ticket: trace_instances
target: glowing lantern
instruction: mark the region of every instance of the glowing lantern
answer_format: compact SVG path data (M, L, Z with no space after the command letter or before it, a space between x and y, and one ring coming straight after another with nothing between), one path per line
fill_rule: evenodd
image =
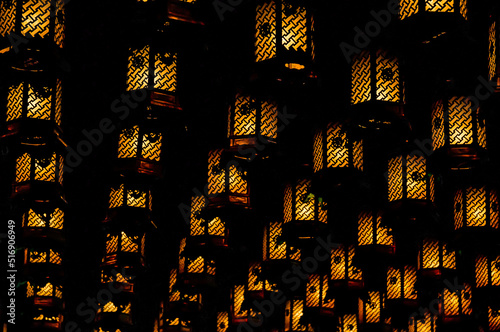
M48 270L57 271L56 269L62 265L62 253L59 249L45 248L26 248L24 255L24 262L25 268L39 268Z
M32 282L28 281L27 283L26 294L28 300L32 301L35 306L48 307L53 307L57 305L62 303L62 286L49 281Z
M173 269L170 271L169 286L169 290L168 309L180 309L184 312L197 312L201 310L202 304L202 295L197 293L195 294L188 294L184 293L177 289L178 275L177 269Z
M406 266L399 268L389 267L387 273L387 301L397 300L401 300L410 304L416 303L417 297L417 292L415 288L416 279L416 269L411 266Z
M448 150L450 154L457 156L477 158L477 154L480 149L486 150L486 129L485 120L478 109L474 109L471 100L467 97L455 96L447 99L440 100L434 103L432 114L432 128L433 150L435 151L444 148Z
M327 127L326 131L317 131L314 137L313 156L313 167L315 173L324 169L354 169L363 171L363 140L354 138L346 129L345 125L337 123L330 123Z
M140 173L157 175L161 174L160 160L162 145L162 134L155 130L150 130L138 125L125 129L120 134L118 148L118 159L123 162L132 161L134 170L135 169Z
M123 268L122 273L118 272L113 268L106 268L106 267L101 270L101 284L112 284L114 288L119 289L123 292L133 293L134 289L134 285L133 280L136 276L128 275L125 271L128 269Z
M132 303L129 301L110 301L106 303L99 303L101 305L97 311L96 316L96 321L103 323L108 321L112 321L114 323L127 324L131 325L133 323L132 318Z
M353 265L353 261L355 254L355 246L351 246L343 245L337 248L333 248L331 252L331 266L330 279L333 283L331 284L336 287L346 286L349 288L361 288L363 285L362 271Z
M424 316L419 318L415 317L410 317L409 322L409 327L408 332L436 332L438 331L437 324L437 316L433 315L431 315L428 311Z
M339 316L338 328L338 332L358 332L357 315L355 314L347 314L345 315Z
M271 142L275 142L277 138L278 126L278 106L276 102L268 100L262 100L243 94L237 94L233 105L229 110L228 136L230 139L230 147L245 146L254 146L259 143L264 144Z
M23 232L25 236L29 236L38 237L42 234L43 237L62 239L62 233L64 222L64 213L62 209L58 207L55 207L45 203L46 204L39 204L31 206L22 216L22 222Z
M151 211L152 207L152 198L150 190L146 189L141 186L136 186L122 183L118 186L113 186L110 192L109 207L110 209L126 207L132 208L143 209L147 211Z
M248 279L247 292L248 297L262 299L268 294L277 290L277 285L268 281L264 276L261 262L254 262L249 265Z
M278 63L279 67L297 70L303 70L315 58L315 50L313 40L314 20L310 12L303 3L298 3L297 1L281 0L262 0L257 3L256 16L255 45L255 59L257 63Z
M450 250L447 244L441 241L433 239L424 239L418 254L418 268L422 274L440 276L443 272L456 270L456 255L454 250Z
M144 266L145 248L145 241L146 237L145 234L137 235L128 234L123 231L119 232L107 234L106 239L105 254L102 261L103 265L117 265L117 264L137 267Z
M380 212L376 213L368 212L361 212L358 217L358 245L360 248L367 247L374 247L386 252L393 254L395 251L395 245L391 228L382 225L382 215Z
M388 163L388 201L391 202L411 201L415 202L434 203L435 189L435 180L433 175L428 173L427 168L427 163L425 157L416 155L402 155L390 159Z
M404 102L404 85L401 77L399 59L382 50L377 50L376 52L364 51L354 57L352 63L352 75L351 104L355 105L373 101L382 102L386 102L393 105L398 105Z
M305 331L309 332L313 332L314 330L310 324L306 324L301 321L302 317L304 313L304 300L300 299L294 299L286 301L285 312L285 318L284 331L287 332Z
M385 323L383 315L383 310L385 306L385 298L383 293L375 291L368 291L368 298L364 300L360 298L358 301L358 307L359 315L358 317L360 325L371 324L381 324Z
M208 168L208 192L211 206L222 206L225 204L232 204L245 207L249 207L250 203L249 187L246 178L247 172L241 169L235 162L222 165L223 150L214 150L209 153Z
M300 249L295 248L287 244L283 239L283 224L280 222L272 222L266 226L264 231L263 246L263 262L283 262L287 261L292 262L300 262L301 257L301 253Z
M464 289L460 289L455 291L452 291L447 288L445 288L441 294L441 298L440 309L442 316L443 322L447 323L460 320L463 316L471 316L472 312L472 290L470 284L464 284Z
M190 286L199 285L212 285L215 281L216 269L215 260L208 258L206 254L200 255L189 255L186 248L186 238L183 238L180 243L179 258L179 276L181 280L181 284L192 285Z
M244 308L247 306L245 302L245 285L238 284L240 285L234 285L231 289L231 317L232 323L241 323L253 321L257 319L258 313L252 308Z
M62 48L65 35L64 31L65 27L65 2L62 0L50 1L52 0L29 0L25 1L15 0L10 1L3 1L0 5L0 37L6 37L12 34L22 37L30 39L30 48L33 48L34 42L42 41L53 43L52 45ZM0 51L1 54L8 49L12 49L12 45Z
M426 0L422 1L416 0L400 0L399 3L400 3L399 16L401 20L405 19L419 13L457 13L461 15L464 19L467 19L467 0Z
M151 90L149 97L151 105L156 106L172 108L181 110L176 96L177 84L177 53L163 49L153 47L149 45L130 48L128 60L127 91L144 90Z
M327 221L327 204L315 196L311 191L312 181L305 179L300 179L295 182L294 186L288 184L285 188L284 197L284 227L291 229L297 239L310 239L316 237L319 230L325 228Z
M500 331L500 310L494 309L490 307L488 307L488 323L489 331Z
M454 203L454 218L455 230L473 228L486 228L499 229L499 205L497 193L495 190L488 189L485 187L475 188L477 187L471 187L464 190L458 190L455 192Z
M306 291L306 297L305 308L310 311L311 310L317 311L318 314L323 315L333 315L333 311L335 303L335 300L331 298L327 298L328 287L329 279L328 275L311 274L308 279Z
M480 255L475 259L475 272L476 288L495 287L500 286L500 256Z
M220 217L216 217L209 221L202 218L200 215L203 210L207 205L207 199L203 196L193 196L191 201L190 236L189 240L201 244L206 244L207 242L216 246L227 246L227 231L224 223Z

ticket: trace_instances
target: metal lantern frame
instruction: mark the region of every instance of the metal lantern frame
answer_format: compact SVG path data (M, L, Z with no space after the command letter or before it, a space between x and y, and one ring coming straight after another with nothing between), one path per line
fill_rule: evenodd
M499 50L500 32L499 33L500 25L500 21L497 14L495 18L490 21L488 33L489 44L488 45L488 80L496 82L496 88L500 87L500 68L499 64L500 56Z
M22 217L22 223L23 237L34 239L46 238L52 240L62 243L64 242L64 226L65 218L64 207L56 202L48 201L50 202L38 203L32 202L25 207Z
M264 269L267 269L268 265L281 264L287 265L288 264L298 264L301 260L301 250L288 244L283 238L283 222L271 222L264 227L263 246L263 265Z
M476 256L475 263L475 277L476 289L481 290L496 289L500 288L500 255L490 254L481 254Z
M276 284L271 282L266 278L264 268L262 262L251 262L249 264L247 288L246 289L246 297L253 299L262 299L266 298L270 296L278 290Z
M118 324L133 325L133 314L132 309L135 308L135 302L128 297L116 299L116 297L110 301L106 303L101 303L101 306L97 309L96 315L95 322L102 325L113 324Z
M61 308L63 304L63 287L59 281L52 279L42 278L44 279L33 281L34 280L26 282L26 296L30 304L32 303L35 307L56 308Z
M374 324L381 325L385 325L386 323L384 312L385 307L386 303L386 297L384 293L379 291L368 291L368 295L366 299L358 298L358 322L360 326L369 326Z
M370 248L374 248L378 251L384 252L390 254L394 254L396 249L394 237L392 234L392 229L386 225L382 224L383 215L381 211L373 211L367 210L359 213L358 216L358 250L366 250Z
M284 332L313 332L314 330L310 324L304 324L301 320L304 314L305 304L306 301L300 297L294 297L294 298L287 300L285 304L284 321Z
M438 329L438 316L434 315L427 311L424 316L420 317L412 316L409 320L409 332L436 332Z
M199 253L193 252L191 247L187 245L187 239L184 238L180 240L179 253L178 278L179 285L191 287L200 286L215 286L216 270L216 259L206 252Z
M458 289L453 291L446 288L440 293L441 297L440 306L441 320L442 318L443 323L447 323L458 322L472 315L472 287L468 284L464 282L463 289Z
M492 230L498 230L500 221L499 201L497 191L487 186L469 186L455 191L454 198L453 210L455 230L483 229Z
M124 208L134 208L143 210L151 212L152 208L152 197L151 192L148 186L123 182L112 186L110 190L109 209Z

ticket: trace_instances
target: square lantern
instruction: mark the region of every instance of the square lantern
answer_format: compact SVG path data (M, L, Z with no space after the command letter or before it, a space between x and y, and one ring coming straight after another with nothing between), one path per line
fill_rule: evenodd
M256 98L246 94L238 93L235 98L233 106L229 108L228 129L228 136L230 140L230 147L255 146L261 144L275 143L277 139L278 127L278 105L276 101Z
M338 320L337 331L340 332L358 332L357 315L355 314L347 314L339 316Z
M51 307L58 306L62 304L63 288L60 284L50 281L46 279L48 281L42 281L32 282L28 281L26 284L26 294L28 301L32 302L35 306L46 307Z
M290 231L295 239L302 240L312 239L317 236L320 231L326 229L327 219L327 203L319 199L316 195L312 193L312 181L308 179L298 179L295 183L286 185L284 195L283 218L285 228Z
M106 234L105 254L102 260L102 265L115 265L136 267L140 267L144 266L145 250L145 246L146 234L139 235L137 234L128 234L123 231Z
M135 276L129 275L127 274L132 272L130 271L123 273L117 272L114 267L109 268L105 267L101 270L101 284L111 284L113 285L108 287L113 287L117 289L121 289L122 292L133 293L134 291L134 282ZM122 272L126 270L126 268L122 268Z
M56 308L47 308L37 307L30 316L32 317L31 322L31 328L36 329L45 329L58 330L61 328L63 320L63 315L60 309Z
M417 291L415 287L417 278L416 273L416 268L412 266L407 265L402 267L389 267L387 273L387 299L388 301L400 304L401 303L411 305L416 305L417 301Z
M23 236L33 238L46 238L58 240L62 242L64 238L63 230L64 220L64 211L59 207L46 203L41 204L35 204L29 207L23 215L22 220Z
M392 233L392 229L382 224L382 216L381 212L376 212L378 213L363 211L358 216L358 243L359 249L366 248L374 248L378 251L391 254L395 254L395 244Z
M177 269L171 269L169 279L169 286L168 309L171 310L176 310L184 312L197 312L201 310L202 306L202 295L198 293L194 294L190 294L184 293L179 290L177 285L178 279L178 273Z
M301 259L301 250L287 244L283 239L283 223L279 222L271 222L266 226L264 230L263 245L263 262L273 262L277 263L282 262L293 262L298 263Z
M217 207L222 207L228 204L239 206L246 208L250 207L250 191L247 179L246 180L247 172L242 169L235 162L224 165L222 161L223 157L223 149L210 151L208 162L208 189L210 206Z
M454 272L456 269L456 254L454 250L450 249L446 243L435 239L426 238L421 243L418 255L418 269L423 275L434 276L438 277L447 272Z
M257 319L258 313L252 308L247 308L248 304L246 300L245 291L245 285L241 284L236 284L231 289L231 320L233 324L252 322Z
M344 287L357 289L363 287L363 278L362 271L354 265L355 247L352 245L342 245L337 248L333 248L331 252L331 270L330 275L331 285L335 287Z
M0 2L0 36L4 39L1 44L0 53L11 50L12 46L7 37L11 35L30 39L30 49L39 50L35 45L42 42L55 47L62 48L65 35L65 0L11 0Z
M190 225L190 235L189 240L193 243L204 245L210 244L219 247L227 247L227 242L228 231L226 228L225 224L220 217L210 218L206 220L200 216L207 205L207 200L205 196L199 195L201 196L193 196L191 200Z
M306 289L306 295L305 310L309 312L313 312L320 315L332 316L334 312L335 301L333 298L329 298L327 294L328 293L329 277L328 275L311 274L308 279Z
M267 294L273 293L277 291L277 285L271 282L265 278L261 262L253 262L249 264L248 280L247 289L247 297L255 299L261 299L265 298Z
M260 0L257 2L256 15L255 44L255 59L256 63L271 63L278 70L282 69L303 70L311 64L315 57L315 48L313 40L314 26L314 20L310 10L306 7L307 1L295 0Z
M186 247L186 237L180 240L179 259L179 268L178 270L181 284L190 286L203 285L212 285L215 283L216 267L215 260L211 258L205 253L198 255L192 255L188 252L189 248Z
M399 0L400 7L399 12L399 18L403 20L412 16L419 13L456 13L463 17L467 21L467 0Z
M385 296L382 292L374 291L369 291L366 299L358 298L358 321L361 326L374 326L370 324L384 325L385 323L384 315L385 301L386 301Z
M313 332L314 330L311 325L303 322L302 318L304 314L304 300L299 298L294 298L286 301L285 310L285 315L284 332Z
M476 257L475 264L475 274L476 288L487 288L496 287L500 286L500 255L480 255Z
M101 303L96 313L96 317L95 321L102 323L110 322L114 323L132 325L133 322L132 317L132 303L129 301L118 301L114 300L106 303Z
M139 209L150 212L152 209L152 198L151 191L143 186L122 183L118 185L112 186L110 191L109 206L110 209L121 208L132 208Z
M6 112L6 118L7 132L10 134L16 133L22 130L31 135L37 133L44 128L49 131L56 129L60 130L61 123L62 93L61 80L40 80L24 80L11 84L8 88Z
M482 150L486 150L487 146L486 137L486 127L485 120L479 108L474 109L471 101L468 97L458 96L454 96L447 99L439 100L433 104L432 117L432 130L433 150L436 151L442 149L447 150L451 156L455 156L476 159L478 158L478 153Z
M161 172L160 158L162 149L162 134L158 130L150 129L145 126L136 125L122 130L119 137L118 150L118 158L121 164L126 168L139 173L151 175L160 176Z
M402 155L390 159L388 163L388 200L390 203L395 202L404 202L433 203L435 198L435 182L434 175L428 173L427 166L427 162L425 157L417 155Z
M170 109L181 110L177 96L177 53L166 49L151 45L142 45L137 47L131 47L129 50L127 79L127 91L148 90L149 103L154 106L169 108Z
M444 323L457 322L461 321L464 318L472 316L472 287L468 284L464 284L464 288L452 291L447 288L445 288L441 294L440 309L442 319Z
M480 229L495 230L499 228L499 204L496 190L493 190L486 187L470 187L466 189L460 189L455 192L454 201L454 218L455 230Z
M346 126L339 123L329 123L325 131L319 130L315 133L313 151L313 168L315 173L322 170L331 169L347 169L363 171L363 140L354 138L347 130Z
M416 317L414 316L410 317L409 321L408 332L436 332L438 331L437 322L437 316L431 314L431 313L427 312L423 317Z

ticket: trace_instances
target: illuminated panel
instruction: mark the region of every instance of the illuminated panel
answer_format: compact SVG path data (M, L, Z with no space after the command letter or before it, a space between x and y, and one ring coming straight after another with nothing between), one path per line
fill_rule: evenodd
M372 100L371 99L371 67L370 52L364 51L353 59L352 70L352 85L351 100L351 104L356 104Z
M226 332L229 326L229 316L227 312L220 312L218 313L217 314L217 332Z
M23 227L35 227L33 228L42 227L47 227L57 229L62 229L63 225L64 213L60 209L56 208L51 214L46 212L42 213L38 213L31 209L30 209L28 213L24 214L23 219Z
M403 198L403 173L402 156L398 156L400 157L393 158L389 160L388 171L388 175L389 193L388 195L389 201L399 200Z
M313 153L313 168L314 172L317 172L323 169L323 133L321 130L317 130L314 136Z
M146 46L141 49L130 49L131 53L128 60L127 91L133 90L144 89L148 87L149 59L150 46Z
M15 27L16 15L17 0L9 1L2 1L0 4L0 36L4 37L9 34L13 31Z
M224 236L225 234L225 225L219 217L216 217L208 223L208 234L214 236Z
M139 135L139 126L134 126L133 128L125 129L120 133L119 141L118 158L136 158L137 154Z
M45 120L49 120L50 118L52 97L52 89L45 87L39 87L35 88L31 83L29 86L28 98L27 111L28 109L27 117L30 118Z
M170 92L175 92L177 83L177 55L168 53L156 53L155 57L154 80L154 88Z
M25 153L16 159L16 182L19 183L27 181L31 180L30 179L31 161L31 156L27 153Z
M247 194L248 192L247 182L244 178L243 180L244 173L237 168L234 164L231 164L229 168L229 191L234 194Z
M56 85L56 94L55 99L56 97L55 104L55 114L54 119L57 125L61 125L62 104L62 85L60 80L57 80Z
M393 236L389 234L392 230L386 226L382 226L382 217L379 213L377 216L375 228L376 234L376 244L381 245L386 245L390 246L394 245Z
M479 227L487 225L486 214L486 189L484 188L478 189L474 188L470 188L466 190L466 208L467 226Z
M19 85L10 86L9 89L7 103L7 121L11 121L22 117L23 97L23 89L24 83L21 82Z
M344 315L340 317L339 316L341 332L358 332L357 322L357 318L356 315Z
M309 277L307 285L306 302L306 307L311 308L324 308L333 309L334 305L334 299L326 300L326 296L328 289L328 276L324 276L313 274Z
M138 236L130 236L125 233L126 232L121 232L121 251L124 252L128 252L135 253L139 252L139 244L140 237Z
M361 171L363 171L363 141L361 140L359 141L354 141L353 146L353 163L355 168Z
M261 104L261 120L260 135L270 138L275 139L277 138L278 124L278 106L276 102L270 101L263 101Z
M238 95L235 102L234 127L234 135L239 136L254 135L256 131L256 123L257 111L260 107L258 102L249 96Z
M433 315L431 315L428 311L423 318L418 319L414 317L410 317L409 330L411 332L435 332L437 317Z
M422 268L427 269L439 268L440 266L440 257L439 253L440 249L439 242L436 240L424 240L423 249L423 263Z
M247 315L248 310L242 310L242 305L245 298L244 296L245 288L243 285L235 285L233 291L233 320L234 318L238 319L245 318Z
M209 153L208 172L208 189L209 195L213 195L220 194L225 192L225 174L226 170L221 164L222 150L214 150Z
M202 225L205 221L198 216L202 210L206 205L206 198L203 196L193 196L191 202L191 210L190 235L193 236L205 235L205 230Z
M443 102L441 100L436 102L433 106L432 117L432 132L433 146L433 150L436 150L440 148L445 145L445 115Z
M490 25L489 32L489 60L488 64L489 68L489 81L494 80L497 70L497 48L496 27L496 22L494 22Z
M295 51L299 51L306 52L307 48L307 24L306 11L304 7L296 7L284 0L282 2L282 45L288 50L292 49Z
M276 36L277 32L276 23L276 1L270 1L257 6L256 29L256 48L255 52L256 58L256 62L259 62L270 59L275 58L277 53L277 49Z
M50 17L51 11L50 12L51 0L28 0L23 2L22 7L22 12L21 31L22 35L30 35L34 37L39 37L44 38L49 32Z
M106 254L110 254L115 253L118 251L118 235L113 235L108 234L107 236L106 243Z
M349 167L349 151L348 146L349 142L347 137L347 133L340 124L329 124L327 131L327 167Z
M292 189L291 185L287 184L285 188L284 199L284 222L286 223L291 221L292 219L292 213L293 208L292 199Z
M355 253L355 246L341 246L341 247L332 249L331 256L331 273L330 278L333 280L362 280L362 272L352 264Z
M406 174L407 188L407 199L426 199L426 191L427 187L426 176L426 162L425 158L421 156L414 155L407 157L407 170Z
M281 223L277 222L272 222L274 223L270 223L268 230L269 234L269 259L273 260L274 259L286 259L286 242L277 240L282 236L282 227ZM268 257L264 257L265 259Z
M133 207L146 208L146 198L147 194L145 191L139 190L129 190L131 189L127 190L127 206Z
M315 198L308 197L310 190L311 185L311 181L305 180L298 180L296 187L296 199L295 214L296 220L314 220L315 215L314 214L314 208Z
M372 213L363 212L358 215L358 245L360 246L369 245L373 244L374 234L373 224L372 219Z
M477 124L476 122L477 132L477 137L478 143L482 148L486 149L486 126L484 116L483 118L480 114L478 109L476 112L476 116Z
M110 208L114 208L119 207L123 205L124 187L123 183L117 188L111 188L110 194L109 205Z
M426 11L431 12L446 12L450 13L454 12L454 8L455 0L425 0L425 5Z
M262 271L261 268L260 263L256 262L257 263L253 263L249 266L248 283L248 290L251 291L258 291L263 289L263 281L261 280L260 279Z
M379 323L381 320L381 311L383 307L383 302L382 295L380 292L368 291L368 299L365 301L359 299L360 322L365 323Z
M499 226L499 206L498 195L496 190L491 190L490 193L490 223L491 227L496 228L500 227Z
M285 311L285 326L284 331L310 331L311 329L307 326L300 323L300 320L303 314L303 310L304 302L303 300L291 300L287 301Z
M462 190L458 190L455 194L454 201L454 220L455 230L459 229L463 227L463 217L464 219L463 210L463 192Z
M400 5L399 16L401 20L402 20L411 16L417 13L418 13L419 8L418 3L419 0L400 0Z
M466 97L452 97L449 101L449 135L450 145L467 145L473 143L473 139L472 106L470 100Z
M142 156L143 158L155 161L160 161L160 157L162 144L161 139L162 141L162 135L159 133L150 132L143 135L142 142Z
M35 158L35 173L34 180L40 181L55 182L56 180L56 154L54 153L51 157L41 158Z
M495 310L490 307L488 307L488 319L489 331L499 331L500 329L500 312L499 310Z
M383 51L377 51L376 66L377 95L376 100L392 102L398 102L401 100L400 91L400 83L399 66L397 58L389 56Z
M467 21L467 16L468 12L467 7L467 0L460 0L460 13Z
M57 45L62 48L63 47L63 43L65 36L65 4L64 0L56 0L56 5L57 7L55 15L55 31L54 40Z

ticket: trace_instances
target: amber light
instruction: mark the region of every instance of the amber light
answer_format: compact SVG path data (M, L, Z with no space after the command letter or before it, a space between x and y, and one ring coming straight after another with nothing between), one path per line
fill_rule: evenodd
M181 292L178 288L178 273L177 269L171 269L169 279L169 299L168 297L169 305L171 306L177 303L189 305L193 311L201 309L202 301L202 295L197 293L195 294L189 294Z
M144 265L145 249L145 242L146 238L145 234L141 235L134 235L128 234L123 231L112 234L107 234L106 238L105 253L103 260L103 264L110 265L118 263L122 257L130 256L132 255L136 257L135 261L141 265Z
M190 236L195 238L198 237L204 238L201 241L207 237L212 238L214 244L219 245L225 245L226 231L225 223L221 219L220 217L216 217L210 220L203 219L200 215L204 209L207 205L207 199L203 196L193 196L191 202L190 225Z
M385 300L384 295L380 292L372 291L369 291L367 300L359 299L358 304L359 317L358 317L360 324L369 324L382 323L384 320L382 316L382 312L385 306Z
M119 186L115 186L111 188L109 201L109 208L127 207L131 207L145 209L151 211L152 207L152 198L150 190L145 189L130 185L120 184Z
M306 298L305 307L309 309L318 309L320 314L325 314L329 315L333 314L333 310L335 305L335 300L331 298L327 298L328 286L329 280L329 276L327 275L311 274L308 279L306 290Z
M203 255L196 255L193 257L186 257L186 238L183 238L180 243L179 256L179 274L215 276L216 270L215 260L208 258Z
M437 330L437 316L433 315L428 312L422 317L410 317L409 323L409 327L408 332L436 332Z
M394 202L404 200L425 201L434 202L435 188L435 182L434 175L427 173L427 163L425 157L416 155L404 155L389 159L388 165L388 198L389 202Z
M472 313L472 287L468 284L464 284L464 288L454 291L445 288L441 294L441 310L444 322L450 321L454 321L459 319L463 316L470 316Z
M450 250L447 244L441 241L433 239L425 239L422 241L422 245L419 251L418 260L418 269L424 273L427 271L432 272L435 274L439 275L445 270L456 270L456 255L454 250Z
M490 25L489 30L489 41L488 64L488 75L490 81L497 81L498 77L498 48L497 42L498 38L498 31L497 22L493 21Z
M133 126L133 127L122 130L119 137L118 158L122 159L135 158L144 159L153 162L159 162L161 153L162 143L162 133L152 130L143 129L138 126Z
M25 265L30 264L45 264L62 265L62 255L59 250L49 249L30 249L26 248L25 251L25 255L24 257L25 261Z
M304 313L304 299L294 299L286 301L285 312L285 318L284 331L287 332L305 331L309 332L313 332L314 330L310 324L305 324L300 321Z
M260 298L264 297L264 293L275 292L277 289L277 285L268 281L265 277L262 268L262 262L254 262L249 265L247 290L251 296Z
M247 305L245 299L246 299L245 292L245 285L241 284L237 284L239 285L234 285L231 289L231 317L232 323L241 323L255 320L258 315L259 315L254 309L250 308L246 308Z
M301 258L301 250L289 245L282 239L283 233L283 223L279 222L272 222L264 228L263 246L263 261L267 261L288 260L292 261L299 262Z
M33 283L28 281L26 285L26 294L27 298L33 298L34 304L42 306L51 306L55 304L55 301L62 300L63 290L63 286L49 282Z
M399 268L393 267L389 267L387 273L387 300L406 300L417 301L417 292L415 288L415 284L417 279L416 274L416 268L411 266L406 266Z
M27 212L23 214L22 223L23 228L28 229L34 230L39 229L47 229L62 230L64 222L64 213L61 209L57 208L46 208L42 209L38 207L34 208L30 208Z
M363 284L362 272L359 268L355 267L353 261L355 254L355 247L352 245L348 246L344 245L337 248L332 249L331 254L331 265L330 278L334 283L334 285L346 284L347 286L356 287L361 287Z
M500 286L500 256L492 256L480 255L476 257L475 264L475 279L477 288L489 287L493 286L494 287Z
M368 212L361 212L358 216L358 246L380 246L387 247L392 254L395 249L394 238L393 240L392 229L382 224L382 215L380 212L376 213Z
M210 200L211 204L217 204L223 201L238 205L248 206L250 202L248 181L246 179L247 172L240 168L233 163L226 165L222 163L223 150L214 150L209 153L208 166L208 192L210 196Z
M458 190L455 192L454 203L454 218L455 230L471 227L477 228L482 227L487 227L495 229L499 229L499 204L496 190L492 190L485 187L473 187L463 190Z
M19 184L30 181L49 182L62 184L63 170L63 157L55 153L35 154L26 152L17 158L16 163L16 173L15 182Z
M467 19L467 0L426 0L422 1L418 0L400 0L399 18L403 20L416 14L420 12L435 13L458 13L465 19Z

